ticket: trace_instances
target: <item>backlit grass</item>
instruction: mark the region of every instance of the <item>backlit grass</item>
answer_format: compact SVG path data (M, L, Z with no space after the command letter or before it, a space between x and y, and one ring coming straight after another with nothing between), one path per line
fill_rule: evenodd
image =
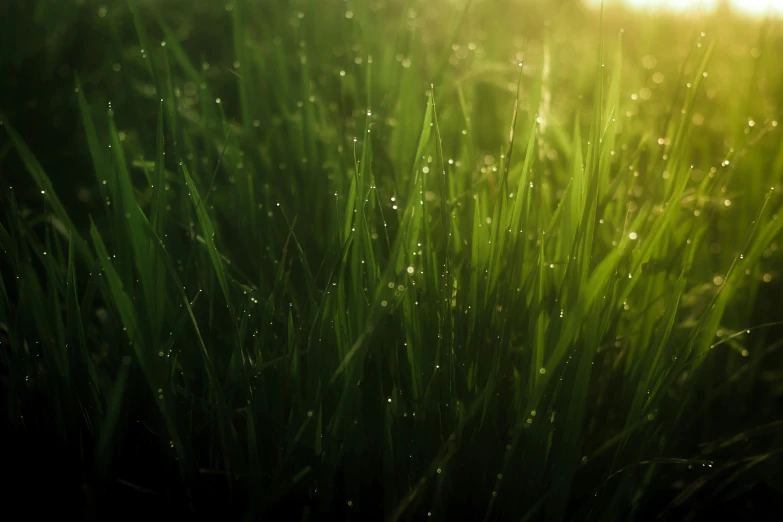
M781 452L781 207L783 148L780 135L783 37L780 22L731 18L721 11L712 18L641 17L629 11L601 13L571 2L439 1L130 2L77 3L62 12L16 7L8 40L21 49L12 70L21 77L29 61L58 78L40 91L32 108L4 98L0 147L3 213L0 231L0 328L5 426L22 444L19 470L37 445L58 471L42 490L63 488L68 508L102 520L125 509L154 505L230 518L399 520L644 519L759 513L779 508ZM35 50L24 30L28 23L45 31L64 24L80 28L80 52L65 54L63 41ZM40 141L27 124L55 97L44 113L65 138Z

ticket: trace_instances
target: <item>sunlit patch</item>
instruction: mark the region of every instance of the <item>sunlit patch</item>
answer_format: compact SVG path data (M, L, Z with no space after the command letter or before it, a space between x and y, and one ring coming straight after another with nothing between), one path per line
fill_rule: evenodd
M783 15L783 3L779 0L735 0L731 5L736 9L749 13L758 15L773 14Z
M716 0L604 0L604 5L609 6L623 4L636 8L677 12L710 12L718 8L720 1ZM779 0L730 0L729 5L734 11L757 16L772 15L783 15L783 3ZM601 6L602 0L587 0L590 5Z
M633 7L647 9L651 9L672 11L709 10L715 9L718 5L718 0L604 0L604 6L618 5L623 3ZM601 6L601 0L589 0L589 3Z

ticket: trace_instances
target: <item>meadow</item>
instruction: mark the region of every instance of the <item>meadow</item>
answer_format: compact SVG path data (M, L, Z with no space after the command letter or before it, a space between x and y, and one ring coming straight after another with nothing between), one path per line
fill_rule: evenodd
M30 516L55 512L85 520L160 518L245 520L778 520L783 513L783 215L783 20L743 17L722 7L711 15L642 13L614 6L601 11L570 0L69 0L4 2L0 12L0 423L7 500Z

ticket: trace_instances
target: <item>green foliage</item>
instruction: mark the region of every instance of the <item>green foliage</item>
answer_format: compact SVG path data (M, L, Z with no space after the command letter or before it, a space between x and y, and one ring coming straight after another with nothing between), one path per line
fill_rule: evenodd
M664 491L663 515L700 517L726 489L781 488L780 480L758 470L774 469L781 461L780 245L783 150L779 127L783 73L775 64L783 39L780 22L715 18L643 19L628 12L597 13L561 2L540 2L537 9L503 2L252 2L154 2L130 0L99 7L100 24L111 24L130 39L109 42L123 80L118 84L89 69L68 86L81 167L95 171L80 203L73 201L69 171L49 150L31 147L18 119L1 115L0 165L25 171L36 193L3 188L0 233L0 343L8 428L17 434L36 429L77 453L87 509L98 513L108 484L118 482L168 497L179 509L200 509L199 491L207 487L227 492L230 516L401 519L642 519L655 494ZM125 477L133 458L124 450L135 422L148 430L132 442L143 449L149 476Z

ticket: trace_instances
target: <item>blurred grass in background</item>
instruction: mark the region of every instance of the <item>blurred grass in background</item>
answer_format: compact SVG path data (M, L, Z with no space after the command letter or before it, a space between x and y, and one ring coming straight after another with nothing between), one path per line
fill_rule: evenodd
M781 115L783 28L779 20L748 20L721 10L710 17L643 16L615 8L602 14L572 1L166 1L74 1L5 2L0 9L2 227L0 231L0 332L4 430L13 436L7 452L16 485L10 498L56 497L58 509L100 519L153 512L178 516L190 510L223 518L368 519L705 519L719 514L750 521L781 514L781 338Z

